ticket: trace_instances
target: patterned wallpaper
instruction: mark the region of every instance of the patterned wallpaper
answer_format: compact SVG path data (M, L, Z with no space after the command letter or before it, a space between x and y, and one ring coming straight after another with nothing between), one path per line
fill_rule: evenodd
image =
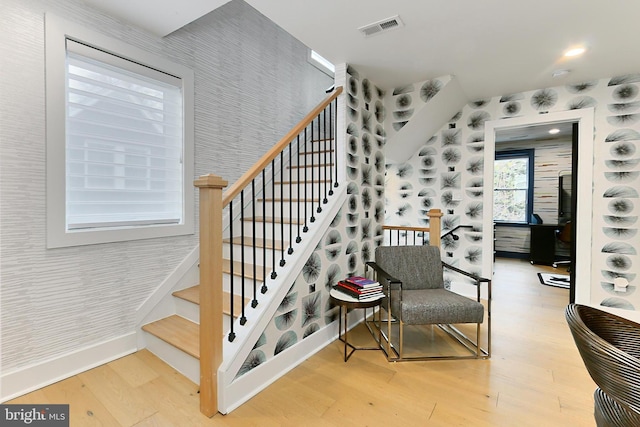
M140 48L192 67L195 71L195 174L215 173L232 182L237 178L325 96L324 90L334 82L307 62L307 48L241 0L235 0L206 16L162 39L95 11L79 0L48 1L42 0L3 0L0 4L0 56L2 60L2 78L0 82L1 195L0 214L1 252L0 256L2 369L6 372L133 332L135 327L135 311L192 250L197 243L197 236L190 236L47 250L45 246L45 178L44 13L50 12L114 38L124 40ZM241 146L243 156L237 155Z
M390 140L409 122L416 112L433 98L445 85L451 81L451 76L444 76L437 78L413 84L410 84L395 88L386 98L383 102L390 114L385 114L384 127L387 134L387 138Z
M347 181L341 185L347 185L347 200L325 234L317 248L307 261L301 274L294 283L269 324L238 372L237 376L243 375L289 347L301 342L307 337L337 320L339 308L330 303L329 291L336 282L347 276L364 273L364 262L373 259L373 253L382 238L381 226L384 214L384 160L383 149L385 138L383 123L384 118L383 93L352 67L347 67L345 94L339 102L346 102L347 109L346 126L346 157Z
M390 224L424 224L423 210L432 207L440 207L445 210L444 229L461 224L474 225L475 230L462 232L460 240L443 242L451 261L470 271L478 271L483 255L479 246L482 239L481 222L482 217L484 125L486 121L521 116L531 116L553 112L591 107L595 107L594 197L592 235L592 303L630 310L640 309L640 295L635 292L640 280L635 272L639 265L637 249L640 245L638 230L640 157L638 151L640 140L640 73L587 82L506 95L469 103L432 137L425 137L424 146L405 163L389 165L386 210L386 222ZM626 278L630 283L626 292L618 292L613 284L615 278ZM418 93L408 92L414 99Z

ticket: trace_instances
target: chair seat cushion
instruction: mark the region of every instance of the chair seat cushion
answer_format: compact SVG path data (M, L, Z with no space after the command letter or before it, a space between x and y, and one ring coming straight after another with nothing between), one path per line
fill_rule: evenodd
M467 323L482 323L484 316L484 306L478 302L466 297L444 289L421 289L419 290L403 290L402 297L402 321L406 324L444 324ZM392 291L392 297L391 314L397 318L400 311L399 291ZM383 309L387 307L386 297L382 304Z

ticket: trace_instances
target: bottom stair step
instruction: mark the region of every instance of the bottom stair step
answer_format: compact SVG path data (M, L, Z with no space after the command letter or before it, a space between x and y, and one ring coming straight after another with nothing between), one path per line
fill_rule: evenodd
M143 330L172 345L190 355L199 359L199 325L180 316L175 315L167 317L143 326Z

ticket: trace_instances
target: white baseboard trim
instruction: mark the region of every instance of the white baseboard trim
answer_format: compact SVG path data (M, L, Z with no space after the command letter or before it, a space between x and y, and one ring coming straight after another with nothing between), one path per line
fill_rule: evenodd
M135 331L116 338L79 349L66 354L8 372L0 374L0 402L4 402L41 388L114 360L137 351Z

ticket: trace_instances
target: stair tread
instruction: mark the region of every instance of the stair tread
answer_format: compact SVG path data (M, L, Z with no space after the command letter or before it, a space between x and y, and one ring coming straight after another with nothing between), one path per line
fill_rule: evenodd
M170 344L177 348L194 357L199 359L199 325L175 314L167 317L145 325L141 328L145 331Z
M318 167L316 168L329 167L333 167L335 163L322 163L318 164L311 165L311 164L304 166L306 165L293 165L287 166L287 169L300 169Z
M258 202L272 202L276 201L277 202L281 201L286 202L308 202L308 203L321 201L321 197L318 196L313 198L309 197L305 200L303 197L302 199L296 198L282 198L284 199L276 198L264 198L258 199Z
M295 181L276 181L275 183L276 185L285 184L285 185L290 184L299 184L303 185L305 184L305 180L297 180L299 181L293 180ZM331 180L327 179L321 180L315 179L317 180L307 180L306 184L310 184L323 183L331 182Z
M281 218L279 217L274 219L273 217L265 217L259 216L255 218L255 222L265 222L270 223L274 222L278 223L283 222L286 224L304 224L304 220L295 218ZM247 221L253 221L254 218L251 217L245 217L244 220Z
M261 248L281 250L283 245L283 241L276 240L275 246L273 240L269 239L256 238L255 243L257 248ZM228 238L223 238L223 243L232 243L235 245L239 245L244 242L245 246L250 246L254 244L253 238L245 235L244 240L239 236L237 236L232 239Z
M332 149L322 149L322 150L302 151L301 151L297 154L301 156L305 155L320 154L328 153L332 153L335 151Z
M200 294L199 285L197 285L192 287L177 291L172 293L173 296L177 297L195 304L199 305L200 299ZM223 313L229 316L231 312L230 307L230 293L223 290ZM238 307L242 305L242 297L239 295L234 295L234 307ZM249 298L244 298L244 304L245 306L249 304L250 300ZM238 314L239 310L235 310L234 317L238 317L239 313Z
M253 264L245 262L244 264L245 268L244 278L249 279L254 279L253 270ZM236 261L234 260L233 264L234 276L242 276L242 265L241 261ZM262 266L256 266L256 275L255 277L258 282L264 282L263 270ZM224 273L231 274L231 264L229 259L223 259L223 264L222 269Z

